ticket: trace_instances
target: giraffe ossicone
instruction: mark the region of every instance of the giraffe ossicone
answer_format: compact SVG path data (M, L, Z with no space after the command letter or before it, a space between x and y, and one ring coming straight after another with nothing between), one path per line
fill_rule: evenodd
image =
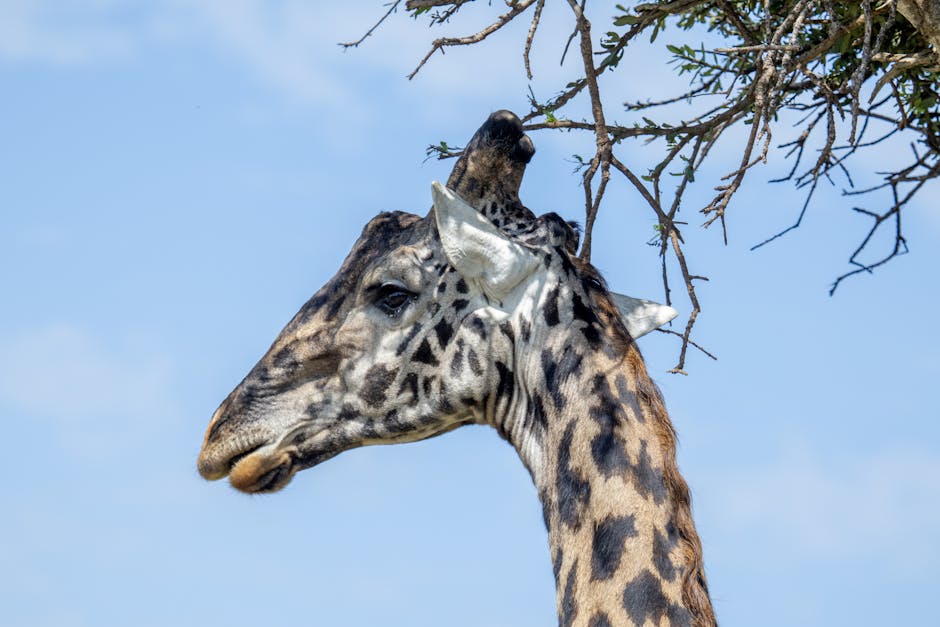
M227 477L235 488L250 493L278 491L297 473L355 447L423 440L469 424L489 424L515 448L533 480L542 505L556 583L559 624L563 627L666 625L704 627L716 624L704 577L701 546L692 520L688 487L677 469L674 432L660 394L648 374L634 339L674 316L672 308L611 293L595 268L577 257L578 231L555 213L536 216L518 200L519 185L534 148L517 116L498 110L477 130L446 183L433 185L434 207L426 217L398 212L379 214L367 224L336 275L303 305L255 366L222 402L208 423L197 467L206 480Z

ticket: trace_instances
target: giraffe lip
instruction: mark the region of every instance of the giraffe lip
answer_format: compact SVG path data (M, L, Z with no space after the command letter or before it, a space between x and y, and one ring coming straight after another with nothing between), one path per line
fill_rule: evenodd
M204 449L200 454L197 467L200 474L205 480L214 481L227 477L243 459L256 452L266 444L261 442L260 444L252 445L233 455L224 457L212 455L211 449Z
M229 473L230 484L238 490L247 493L272 493L278 491L287 485L298 471L308 469L318 465L339 454L342 450L324 450L300 455L296 448L260 451L256 449L241 457Z
M229 459L227 463L227 474L230 473L239 462L246 457L261 448L264 445L260 445L247 449L242 452L237 454Z
M262 446L241 457L231 468L229 475L229 480L232 486L245 493L274 492L285 486L290 480L296 471L294 463L294 451L272 449Z
M282 480L289 477L290 467L278 466L258 478L252 492L274 492L287 483L281 484Z

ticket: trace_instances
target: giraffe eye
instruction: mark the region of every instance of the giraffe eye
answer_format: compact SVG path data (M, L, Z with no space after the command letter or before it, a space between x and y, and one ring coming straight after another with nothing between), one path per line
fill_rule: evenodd
M397 317L407 306L410 303L416 299L418 295L397 283L386 283L376 288L376 294L375 305L384 313L390 317Z

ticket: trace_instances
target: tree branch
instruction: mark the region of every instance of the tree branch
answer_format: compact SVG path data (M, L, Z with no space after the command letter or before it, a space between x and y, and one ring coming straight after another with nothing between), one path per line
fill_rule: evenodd
M434 53L447 47L469 45L481 42L489 36L499 30L532 5L537 0L522 0L511 6L511 10L505 14L500 16L496 21L485 28L472 35L458 38L439 38L434 41L430 50L408 76L409 80L413 79ZM451 1L443 4L456 4Z
M386 13L361 37L354 42L342 43L337 44L345 50L353 47L357 47L373 34L373 33L397 8L401 2L401 0L396 0L390 3L390 7ZM406 5L410 9L411 1Z

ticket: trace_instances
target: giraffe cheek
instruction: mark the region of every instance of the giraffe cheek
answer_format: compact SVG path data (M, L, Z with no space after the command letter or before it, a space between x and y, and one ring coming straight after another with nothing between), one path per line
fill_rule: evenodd
M363 312L357 311L350 315L343 324L336 328L334 341L337 346L343 347L345 352L352 351L366 347L370 338L373 337L376 331L374 322Z

